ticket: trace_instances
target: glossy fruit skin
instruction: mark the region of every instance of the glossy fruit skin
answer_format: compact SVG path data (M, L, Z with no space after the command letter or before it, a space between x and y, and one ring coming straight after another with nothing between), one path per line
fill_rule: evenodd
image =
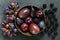
M31 23L29 27L30 33L35 34L39 34L40 32L40 28L38 27L39 26L34 23Z
M30 10L28 8L24 8L21 10L20 11L18 15L19 17L23 19L23 18L27 18L25 17L29 16Z
M14 30L13 28L13 32L16 33L17 31L16 27Z
M42 28L46 27L45 26L45 25L44 21L40 21L39 23L39 27Z
M26 20L27 23L31 23L32 22L32 18L31 17L27 17Z
M17 25L21 25L23 22L24 21L19 18L17 18L17 22L16 23Z
M33 18L35 18L35 11L33 7L31 8L31 12L30 16Z
M14 23L9 23L9 24L12 29L16 27L15 26Z
M39 10L37 11L36 12L36 16L38 17L42 17L43 16L43 12Z
M28 25L25 23L24 22L21 26L22 31L26 32L28 29Z

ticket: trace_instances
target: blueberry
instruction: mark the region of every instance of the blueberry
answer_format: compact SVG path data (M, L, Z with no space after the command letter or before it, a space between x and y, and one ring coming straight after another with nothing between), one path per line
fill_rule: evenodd
M40 21L39 24L40 28L44 28L45 26L44 21Z
M14 31L12 32L15 32L16 34L17 30L16 28L12 30Z
M10 23L10 26L12 29L16 27L15 26L14 23Z

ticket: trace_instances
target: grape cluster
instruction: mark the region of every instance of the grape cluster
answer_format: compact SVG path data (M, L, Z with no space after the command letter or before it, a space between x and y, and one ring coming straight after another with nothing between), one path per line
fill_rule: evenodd
M56 35L58 34L57 31L58 26L57 19L55 16L56 11L57 13L57 8L53 6L55 5L52 3L50 5L50 9L49 10L45 10L46 19L46 23L47 27L45 31L48 35L50 38L50 35L52 39L55 39Z
M15 16L15 11L19 9L18 3L16 2L10 2L8 7L4 10L4 16L5 14L4 21L2 23L2 27L3 25L2 29L3 35L6 35L12 37L14 35L15 37L17 32L18 32L16 28L14 23L16 23L14 21L16 17Z

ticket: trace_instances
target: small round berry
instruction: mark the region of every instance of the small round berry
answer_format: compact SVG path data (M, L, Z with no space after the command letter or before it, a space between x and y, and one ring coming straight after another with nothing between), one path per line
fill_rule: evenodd
M19 25L21 25L23 22L24 21L19 18L17 18L16 24Z
M9 24L12 29L16 27L15 26L14 23L9 23Z
M12 32L15 32L16 34L17 30L16 28L12 30L14 31Z
M45 28L45 24L44 21L40 21L39 24L40 28L44 28L43 29Z
M26 32L28 29L28 25L25 23L24 22L21 26L22 31Z
M36 12L36 16L38 17L42 17L44 15L42 11L41 12L40 10Z
M27 16L26 21L27 23L31 23L32 22L32 18L28 17Z

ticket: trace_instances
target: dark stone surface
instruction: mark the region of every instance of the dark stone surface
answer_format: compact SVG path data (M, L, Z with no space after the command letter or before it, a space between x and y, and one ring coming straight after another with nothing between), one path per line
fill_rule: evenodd
M3 36L1 30L1 23L3 19L4 15L3 17L4 14L3 11L8 5L10 0L0 0L0 40L50 40L52 39L48 37L47 34L43 35L41 35L30 37L24 36L20 34L19 36L13 37L12 38L6 37ZM49 8L49 4L51 3L55 3L54 4L58 9L56 13L55 12L56 16L57 20L58 19L59 26L57 32L58 30L58 35L55 40L60 40L60 0L12 0L18 2L21 9L23 6L30 5L35 5L39 7L43 5L41 4L47 4Z

